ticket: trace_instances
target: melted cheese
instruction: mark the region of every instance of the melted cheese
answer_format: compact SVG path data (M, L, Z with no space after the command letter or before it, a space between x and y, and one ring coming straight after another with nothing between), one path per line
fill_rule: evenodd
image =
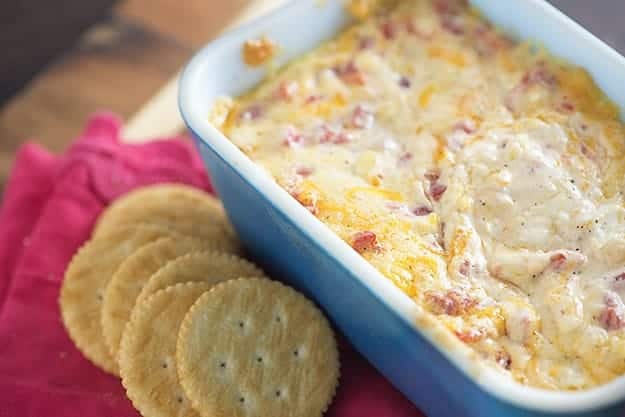
M392 9L371 10L369 2L355 2L356 12L365 20L262 84L259 88L236 101L224 98L213 110L212 119L231 140L272 175L277 182L448 329L482 355L486 363L525 384L553 389L581 389L603 383L625 372L625 207L622 193L625 169L625 131L615 106L607 100L584 71L559 62L540 49L514 43L457 0L415 1L402 1Z

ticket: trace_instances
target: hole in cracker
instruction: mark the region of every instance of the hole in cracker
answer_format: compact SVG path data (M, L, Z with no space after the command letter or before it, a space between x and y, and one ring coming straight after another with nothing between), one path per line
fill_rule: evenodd
M164 369L168 368L168 364L165 362L163 362L161 366L162 366L163 370Z
M102 300L103 302L103 298L102 294L97 294L97 300L101 302Z
M243 321L239 321L239 323L238 323L240 328L243 329L244 327L244 323Z
M220 368L226 368L226 362L221 362L220 364Z
M281 396L281 392L280 390L276 390L275 395L277 396L275 397L279 397Z
M275 317L276 322L280 323L281 322L281 318L280 316L276 316L276 319Z
M183 402L183 398L180 396L178 396L177 399L178 403L182 403Z
M261 356L257 356L257 361L258 363L262 363L263 362L263 358Z
M243 404L245 403L245 399L244 397L240 397L239 400L240 403Z
M299 357L300 353L298 349L295 349L293 352L293 353L295 357Z

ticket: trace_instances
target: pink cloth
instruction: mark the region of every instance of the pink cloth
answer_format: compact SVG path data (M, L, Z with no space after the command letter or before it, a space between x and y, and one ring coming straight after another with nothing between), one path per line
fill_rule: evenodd
M18 152L0 209L0 417L111 417L139 416L125 396L120 380L101 371L86 360L70 341L62 325L57 300L61 281L67 264L77 249L88 237L99 213L114 198L138 186L166 181L185 183L210 191L211 187L200 160L190 143L182 138L161 140L141 145L128 145L119 143L119 120L112 115L100 113L90 121L84 133L63 156L53 156L33 143L25 144ZM342 368L341 384L327 417L405 417L422 416L406 398L396 390L341 337L340 341Z

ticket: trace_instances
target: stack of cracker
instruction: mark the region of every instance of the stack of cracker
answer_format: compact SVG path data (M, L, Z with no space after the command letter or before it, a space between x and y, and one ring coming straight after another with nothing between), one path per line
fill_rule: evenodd
M293 289L270 279L254 264L240 257L240 245L218 199L188 186L167 184L146 187L132 192L116 201L101 215L91 239L75 255L66 272L60 297L62 318L71 339L89 360L105 371L121 377L128 396L143 417L171 416L205 417L268 416L321 416L334 396L339 376L339 362L335 339L327 320L314 304Z

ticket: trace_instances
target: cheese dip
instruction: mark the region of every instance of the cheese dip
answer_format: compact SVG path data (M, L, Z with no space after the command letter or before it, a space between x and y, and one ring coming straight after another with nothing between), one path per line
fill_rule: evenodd
M625 372L625 212L622 192L625 178L625 132L616 108L599 90L585 71L561 62L537 46L512 41L460 0L408 0L368 10L364 3L356 7L364 18L335 39L271 76L254 91L238 99L222 98L211 112L211 120L250 158L269 172L282 187L465 344L473 348L488 364L524 384L551 389L575 390L602 384Z

